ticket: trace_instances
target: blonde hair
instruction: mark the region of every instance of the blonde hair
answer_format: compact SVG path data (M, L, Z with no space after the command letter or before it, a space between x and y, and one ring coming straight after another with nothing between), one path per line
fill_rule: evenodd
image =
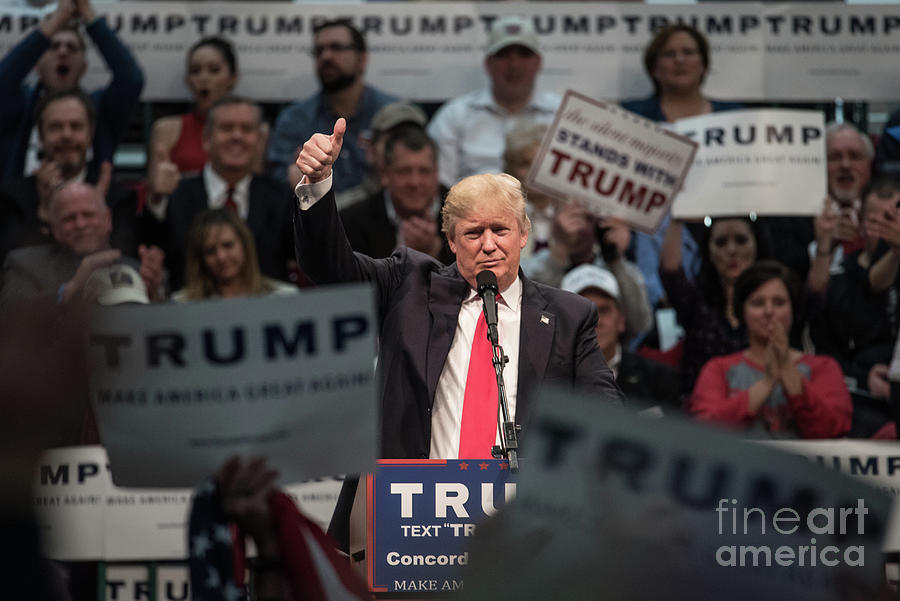
M442 212L442 230L448 239L453 238L456 222L472 214L476 204L484 200L488 199L498 207L508 210L515 216L523 233L529 233L531 225L525 209L525 193L519 181L513 176L506 174L479 174L462 179L451 188L445 200Z
M187 299L194 300L208 298L219 293L218 284L208 269L204 257L204 246L212 230L218 227L228 227L234 232L243 249L244 261L239 278L243 289L248 296L270 292L260 271L252 234L242 220L231 209L216 209L202 212L195 218L188 236L185 271L185 295Z

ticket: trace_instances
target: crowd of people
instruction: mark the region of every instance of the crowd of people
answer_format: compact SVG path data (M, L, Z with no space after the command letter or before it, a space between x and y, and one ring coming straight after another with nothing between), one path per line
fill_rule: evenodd
M633 231L620 219L597 217L578 202L526 189L524 181L561 100L559 91L538 88L542 52L531 20L510 15L493 21L483 62L490 85L449 100L430 119L419 107L366 84L367 50L365 37L348 21L323 21L313 31L312 57L321 90L284 108L270 128L258 103L232 94L240 73L236 50L225 37L203 37L188 50L184 74L194 108L154 122L147 144L146 178L137 186L122 190L111 167L115 149L140 98L144 78L140 63L86 0L60 0L56 9L0 61L0 261L0 313L36 301L65 305L86 298L101 302L186 302L210 298L297 293L300 287L354 279L373 279L385 320L429 320L437 309L421 296L474 288L478 251L503 253L490 263L505 299L501 304L500 334L543 367L520 366L506 387L522 413L539 381L556 377L585 385L584 366L598 361L603 378L589 383L635 410L687 415L739 430L745 437L896 437L889 408L889 364L899 329L900 224L897 133L886 132L877 143L850 123L831 124L826 131L827 196L816 218L736 216L695 223L666 218L656 235ZM415 346L460 372L454 385L394 361L385 377L393 398L384 401L382 452L388 457L461 457L467 413L453 398L465 392L468 342L458 349L452 330ZM668 122L742 106L705 97L702 86L711 64L709 43L699 31L680 23L662 28L645 49L644 66L655 90L649 98L622 102L622 107L653 121ZM546 341L524 321L536 296L574 310L556 314L557 338ZM112 75L107 87L88 93L78 86L86 67L86 34L99 51ZM685 333L677 347L660 349L654 313L672 307ZM382 331L380 362L407 355L409 338ZM426 419L428 427L384 438L388 425ZM60 443L95 442L97 432L88 424ZM465 302L458 314L461 328L468 310L474 329L479 307ZM435 413L418 414L426 383ZM507 310L523 314L520 330L503 322ZM447 278L447 291L434 290L433 274ZM558 289L588 299L575 306ZM422 290L396 287L406 277ZM35 87L24 84L32 69L38 74ZM587 353L583 337L597 341Z

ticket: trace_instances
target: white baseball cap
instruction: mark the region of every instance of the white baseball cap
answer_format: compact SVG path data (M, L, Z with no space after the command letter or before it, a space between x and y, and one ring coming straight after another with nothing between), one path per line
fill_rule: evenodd
M139 273L129 265L119 263L95 270L88 279L84 288L84 297L103 305L113 305L129 303L148 304L149 300L145 284Z
M495 54L507 46L516 45L523 46L540 55L538 39L532 20L523 16L509 15L498 18L492 22L490 30L486 54L490 56Z
M578 294L591 288L598 289L613 298L617 303L620 299L620 290L615 276L608 270L592 264L583 264L569 271L564 277L561 283L561 289Z

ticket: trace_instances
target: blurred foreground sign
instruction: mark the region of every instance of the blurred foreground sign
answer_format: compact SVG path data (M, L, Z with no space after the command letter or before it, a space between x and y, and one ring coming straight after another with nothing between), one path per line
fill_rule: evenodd
M528 177L528 186L558 197L581 199L592 213L601 216L615 216L623 219L634 228L650 233L654 232L668 212L674 196L680 188L697 148L696 143L673 133L648 120L612 105L596 101L570 90L566 94L553 122L545 137Z
M529 427L515 501L493 519L481 524L469 555L470 573L464 575L467 599L595 599L600 589L605 597L635 600L668 599L846 599L848 589L862 592L884 580L880 550L890 504L886 494L850 478L805 461L700 425L674 420L649 420L604 407L592 400L563 393L544 393Z
M697 142L699 147L683 189L674 201L673 214L681 218L756 214L761 215L817 215L821 210L826 193L825 136L824 115L818 111L762 109L753 110L725 111L677 121L673 126L677 132Z
M374 465L376 409L374 386L375 321L370 287L345 286L305 292L296 296L210 301L179 305L124 306L100 308L92 324L87 347L92 364L91 394L102 438L109 454L113 479L118 486L191 487L218 469L229 455L265 455L284 481L298 481L325 475L371 470Z

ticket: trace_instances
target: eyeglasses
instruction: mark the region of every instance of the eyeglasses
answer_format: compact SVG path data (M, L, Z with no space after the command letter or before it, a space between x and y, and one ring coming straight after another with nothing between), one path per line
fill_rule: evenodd
M327 51L334 53L346 52L351 50L355 51L359 49L354 44L344 44L332 43L313 47L310 54L314 57L319 57Z

